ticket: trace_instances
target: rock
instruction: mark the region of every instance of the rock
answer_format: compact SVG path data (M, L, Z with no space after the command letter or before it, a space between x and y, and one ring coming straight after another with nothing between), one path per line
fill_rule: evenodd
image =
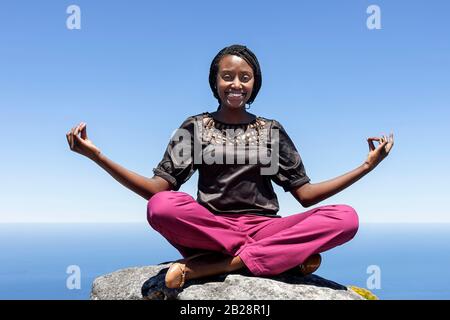
M316 275L311 275L303 277L292 272L287 272L273 277L260 277L252 276L245 268L235 272L207 278L188 280L183 289L169 289L165 287L164 282L165 274L171 262L167 262L154 266L136 267L121 270L96 278L93 283L91 294L91 300L142 300L143 298L151 300L170 300L174 299L183 300L366 300L363 296L357 293L361 288L344 286Z

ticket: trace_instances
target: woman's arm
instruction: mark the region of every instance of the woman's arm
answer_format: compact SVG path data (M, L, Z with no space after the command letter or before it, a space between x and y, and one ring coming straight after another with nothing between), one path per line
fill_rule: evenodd
M364 164L353 170L343 175L333 179L319 183L313 184L309 183L302 185L302 186L291 191L292 195L300 202L303 207L309 207L318 203L334 195L348 187L357 181L369 172L370 170L367 164L365 162Z
M292 195L299 201L302 206L307 207L314 205L334 195L348 187L360 179L375 168L389 153L394 143L393 134L391 134L389 139L384 136L381 138L368 138L369 147L370 149L367 159L362 165L347 173L331 180L315 184L308 183L291 191ZM376 149L372 141L379 141L380 144Z
M109 159L101 153L100 149L95 146L87 137L86 124L81 122L79 125L71 129L66 135L69 145L71 150L91 159L106 171L116 180L126 187L144 198L144 199L149 200L152 196L158 192L172 189L171 184L161 177L155 176L151 178L146 178L123 167ZM77 135L81 133L81 137Z
M123 167L109 159L101 153L100 153L94 161L101 167L110 174L113 178L132 191L143 197L144 199L148 200L156 193L161 191L172 190L172 185L164 179L158 176L154 176L151 178L144 177Z

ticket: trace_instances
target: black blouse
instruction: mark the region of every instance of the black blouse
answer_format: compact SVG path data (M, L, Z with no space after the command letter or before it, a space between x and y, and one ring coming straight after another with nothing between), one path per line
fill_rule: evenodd
M214 214L251 214L275 217L282 217L276 214L279 210L278 200L273 188L271 181L282 187L286 192L303 185L311 181L306 173L301 158L292 141L279 121L258 117L249 122L240 124L228 124L215 119L208 111L204 113L188 117L174 133L160 162L153 170L155 175L163 178L173 185L172 190L178 191L180 186L188 180L197 169L199 173L197 201Z

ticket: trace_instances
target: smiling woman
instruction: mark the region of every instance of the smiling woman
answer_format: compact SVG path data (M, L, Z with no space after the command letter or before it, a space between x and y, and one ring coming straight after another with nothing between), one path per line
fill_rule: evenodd
M96 162L122 184L147 199L147 216L149 224L172 244L184 258L172 264L166 274L166 285L170 288L182 287L187 280L233 271L246 267L253 275L267 276L278 274L291 269L300 274L306 275L316 271L321 262L320 253L346 243L354 237L358 229L359 222L357 212L350 206L341 204L323 206L285 217L277 215L279 208L277 197L272 186L272 181L291 194L305 207L315 204L341 191L361 178L378 165L388 154L393 145L393 136L380 138L374 137L368 139L370 151L366 161L352 171L329 181L311 184L300 155L285 129L278 121L254 115L246 111L245 105L253 103L261 87L262 80L261 71L257 58L246 46L234 45L223 49L216 55L211 64L209 78L211 89L219 104L218 110L213 113L206 112L188 117L180 126L185 134L182 139L171 138L161 161L154 169L154 175L151 179L143 177L116 164L104 156L87 136L86 124L82 123L66 134L71 149L88 157ZM263 174L258 163L247 162L237 163L227 152L233 153L236 145L249 150L264 144L270 148L271 160L275 158L276 168ZM224 149L225 159L232 159L231 163L196 163L197 150L203 153L218 145L229 147ZM193 174L197 169L199 173L197 200L185 192L177 191ZM180 161L179 150L189 150L181 157L186 161ZM241 133L229 138L228 131ZM376 148L372 141L380 141ZM266 136L260 132L270 132Z

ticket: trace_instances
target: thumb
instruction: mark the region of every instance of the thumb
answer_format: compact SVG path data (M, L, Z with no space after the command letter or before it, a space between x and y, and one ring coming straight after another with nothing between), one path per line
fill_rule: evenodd
M75 141L78 145L78 146L83 145L81 146L85 145L85 141L77 135L75 135L73 136Z

